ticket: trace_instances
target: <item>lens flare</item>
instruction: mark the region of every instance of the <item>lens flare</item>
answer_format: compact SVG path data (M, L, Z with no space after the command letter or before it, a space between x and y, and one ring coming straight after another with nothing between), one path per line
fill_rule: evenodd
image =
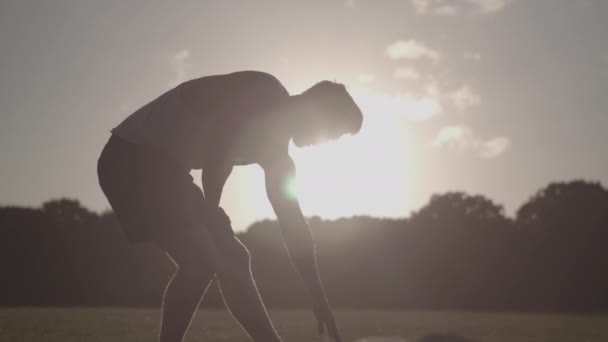
M298 196L296 176L292 176L287 179L283 185L283 190L284 194L290 198L295 200Z

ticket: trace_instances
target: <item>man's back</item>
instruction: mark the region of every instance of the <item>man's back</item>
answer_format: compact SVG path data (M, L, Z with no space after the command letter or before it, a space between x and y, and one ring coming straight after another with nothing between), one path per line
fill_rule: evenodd
M246 126L255 126L254 121L263 120L263 115L269 113L277 106L289 97L288 92L274 76L262 72L252 71L243 71L229 74L208 76L184 82L144 106L131 115L111 132L132 143L156 146L168 153L186 169L203 168L206 161L217 156L209 155L225 152L212 150L222 149L235 141Z

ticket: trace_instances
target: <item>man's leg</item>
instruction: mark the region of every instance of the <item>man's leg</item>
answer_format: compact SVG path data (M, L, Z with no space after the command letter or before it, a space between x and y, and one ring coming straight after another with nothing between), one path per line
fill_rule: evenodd
M213 276L217 272L223 297L228 309L254 342L280 342L281 338L277 334L269 318L251 275L249 253L236 237L229 235L221 238L213 239L203 227L191 236L181 237L174 237L164 242L162 247L177 265L178 269L166 289L163 303L160 342L181 342L190 324L192 318Z
M165 244L163 248L176 265L176 270L166 288L163 299L160 338L160 342L181 342L190 324L195 312L215 273L214 266L208 261L208 257L201 250L202 246L193 242L193 240L183 241L173 241Z
M270 342L281 341L271 322L253 279L250 267L250 256L248 251L242 243L234 236L226 236L215 240L221 260L221 267L218 267L217 273L219 280L220 288L224 301L232 314L244 329L254 341L266 341Z

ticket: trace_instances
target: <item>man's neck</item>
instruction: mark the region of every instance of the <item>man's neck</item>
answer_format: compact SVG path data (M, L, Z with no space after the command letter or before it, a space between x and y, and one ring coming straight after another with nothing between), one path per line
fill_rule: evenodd
M291 95L288 101L284 104L284 108L281 110L288 116L289 128L292 133L293 132L300 128L302 124L303 119L306 115L306 104L303 97L299 94L300 95Z

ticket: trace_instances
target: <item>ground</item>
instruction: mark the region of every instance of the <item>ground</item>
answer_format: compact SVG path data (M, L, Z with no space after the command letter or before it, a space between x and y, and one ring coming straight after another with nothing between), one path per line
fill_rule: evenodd
M336 316L344 336L344 341L373 342L461 342L458 338L437 338L442 335L459 336L464 341L491 342L608 342L608 316L493 313L386 311L337 311ZM4 342L84 342L151 342L155 341L158 331L159 312L155 309L85 308L0 308L0 340ZM247 341L246 336L226 312L219 310L200 310L192 325L186 342L206 341ZM315 336L315 324L311 313L304 311L281 311L271 311L272 318L285 342L308 341L324 341ZM372 337L395 337L392 339L376 339Z

